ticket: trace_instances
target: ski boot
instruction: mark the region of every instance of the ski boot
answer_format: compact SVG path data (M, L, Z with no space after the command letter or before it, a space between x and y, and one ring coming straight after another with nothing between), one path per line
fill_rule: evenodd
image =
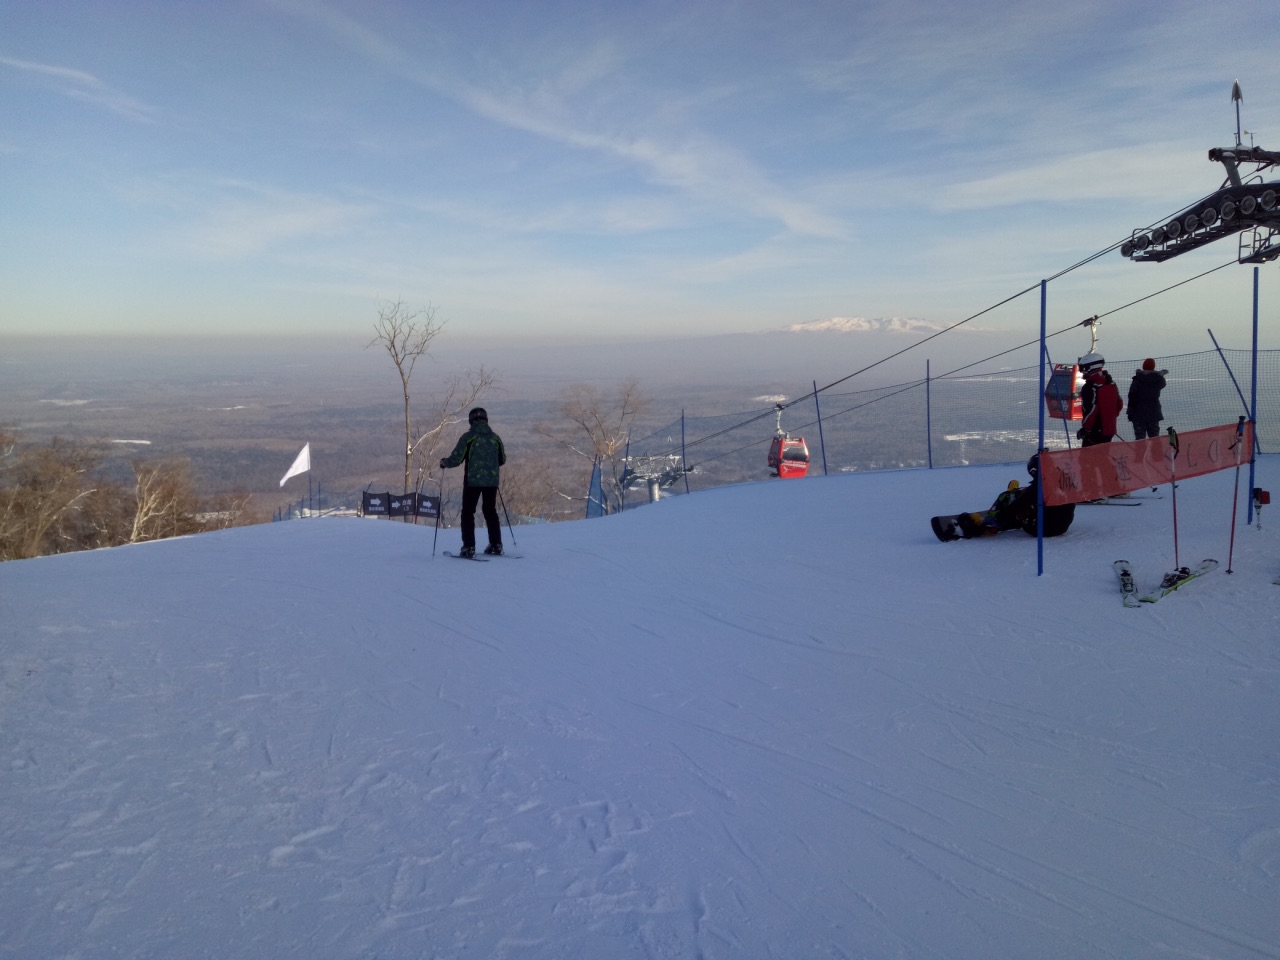
M484 553L488 555L501 555L503 552L503 547L501 543L497 543L495 544L490 544L485 548Z
M465 546L460 549L459 554L460 557L474 560L476 551L474 547Z

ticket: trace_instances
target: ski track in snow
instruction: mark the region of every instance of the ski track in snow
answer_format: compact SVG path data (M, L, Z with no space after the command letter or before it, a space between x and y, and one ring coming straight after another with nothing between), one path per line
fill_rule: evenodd
M307 521L0 566L0 896L0 955L37 957L947 957L1247 958L1280 956L1280 801L1276 792L1280 613L1280 542L1267 527L1237 529L1235 574L1217 571L1151 608L1123 609L1110 561L1125 552L1148 585L1170 564L1168 515L1155 508L1080 512L1069 536L1046 544L1048 577L1035 578L1034 542L1019 534L940 545L927 530L930 513L987 503L1015 468L976 468L754 484L695 495L604 520L519 530L522 564L457 565L430 558L431 530L381 521ZM1228 473L1179 486L1182 549L1220 553Z

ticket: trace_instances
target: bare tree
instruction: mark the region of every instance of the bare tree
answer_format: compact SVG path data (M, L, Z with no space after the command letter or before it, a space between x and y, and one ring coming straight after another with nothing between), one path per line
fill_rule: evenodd
M502 469L502 501L507 510L507 519L516 524L529 519L547 519L549 505L556 493L551 458L544 453L537 456L523 456L510 462Z
M134 508L134 498L131 490L118 483L100 482L77 505L77 509L65 515L59 525L61 538L66 542L75 545L69 549L86 550L117 546L128 542Z
M47 444L24 444L14 435L0 430L0 560L17 559L171 537L236 525L248 518L248 497L244 494L226 494L205 505L198 496L187 459L175 459L154 463L139 461L132 463L135 479L133 489L97 475L104 454L98 445L56 438Z
M174 459L158 462L137 462L133 463L136 502L129 542L142 542L198 532L204 528L199 518L200 511L190 474L189 463L185 460Z
M20 521L18 510L19 500L13 479L17 458L17 436L4 430L0 430L0 560L10 559L15 556Z
M631 428L636 418L648 410L652 401L641 392L637 381L633 378L621 383L611 394L589 384L575 384L568 389L556 409L566 421L565 427L553 429L541 424L534 429L593 464L598 458L602 469L602 483L608 501L620 504L622 463Z
M197 516L203 530L218 530L260 523L264 518L258 517L253 508L251 495L243 490L239 490L215 495L202 502L202 512Z
M0 476L0 559L28 558L79 548L62 535L61 525L65 517L95 491L91 474L102 458L97 447L56 438L46 446L22 446L10 435L0 441L3 472Z
M445 323L437 320L434 306L413 312L401 301L385 301L379 308L374 338L367 346L381 345L392 359L401 383L404 408L404 492L419 491L438 460L440 449L445 442L443 434L446 428L465 420L463 412L487 393L496 382L496 374L482 366L476 371L450 375L444 380L443 389L430 400L432 411L425 420L414 421L412 411L410 385L416 362L428 353L432 342L443 330Z
M380 344L387 352L396 368L402 387L404 426L404 493L409 492L415 446L411 413L410 383L416 362L428 352L432 341L443 330L444 321L437 321L435 307L429 306L422 310L411 310L402 300L382 302L378 309L378 317L374 325L375 335L366 348Z

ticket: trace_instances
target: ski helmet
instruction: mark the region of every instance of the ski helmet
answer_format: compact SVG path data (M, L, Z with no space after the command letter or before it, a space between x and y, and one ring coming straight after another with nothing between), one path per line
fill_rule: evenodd
M1028 474L1034 478L1038 477L1039 455L1038 453L1032 455L1027 462L1026 467Z
M469 423L473 423L482 420L487 422L487 414L486 409L479 407L473 409L469 412L468 419Z
M1079 359L1078 364L1082 373L1088 373L1094 370L1098 370L1105 366L1105 359L1101 354L1095 353L1089 353Z

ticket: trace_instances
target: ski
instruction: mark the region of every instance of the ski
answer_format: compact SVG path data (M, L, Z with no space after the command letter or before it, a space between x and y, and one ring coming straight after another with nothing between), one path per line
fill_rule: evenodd
M443 551L443 555L449 557L457 559L469 560L477 562L488 562L489 557L475 556L467 557L460 554L456 554L449 551Z
M1219 561L1212 559L1205 559L1193 567L1183 567L1166 574L1157 590L1153 593L1141 598L1142 603L1154 603L1173 592L1179 589L1187 583L1219 567Z
M1116 506L1137 507L1142 505L1141 499L1133 499L1103 498L1100 499L1084 501L1078 504L1080 506L1088 506L1107 505Z
M1137 592L1130 563L1126 560L1117 560L1112 564L1119 578L1122 600L1125 607L1139 607L1141 600Z

